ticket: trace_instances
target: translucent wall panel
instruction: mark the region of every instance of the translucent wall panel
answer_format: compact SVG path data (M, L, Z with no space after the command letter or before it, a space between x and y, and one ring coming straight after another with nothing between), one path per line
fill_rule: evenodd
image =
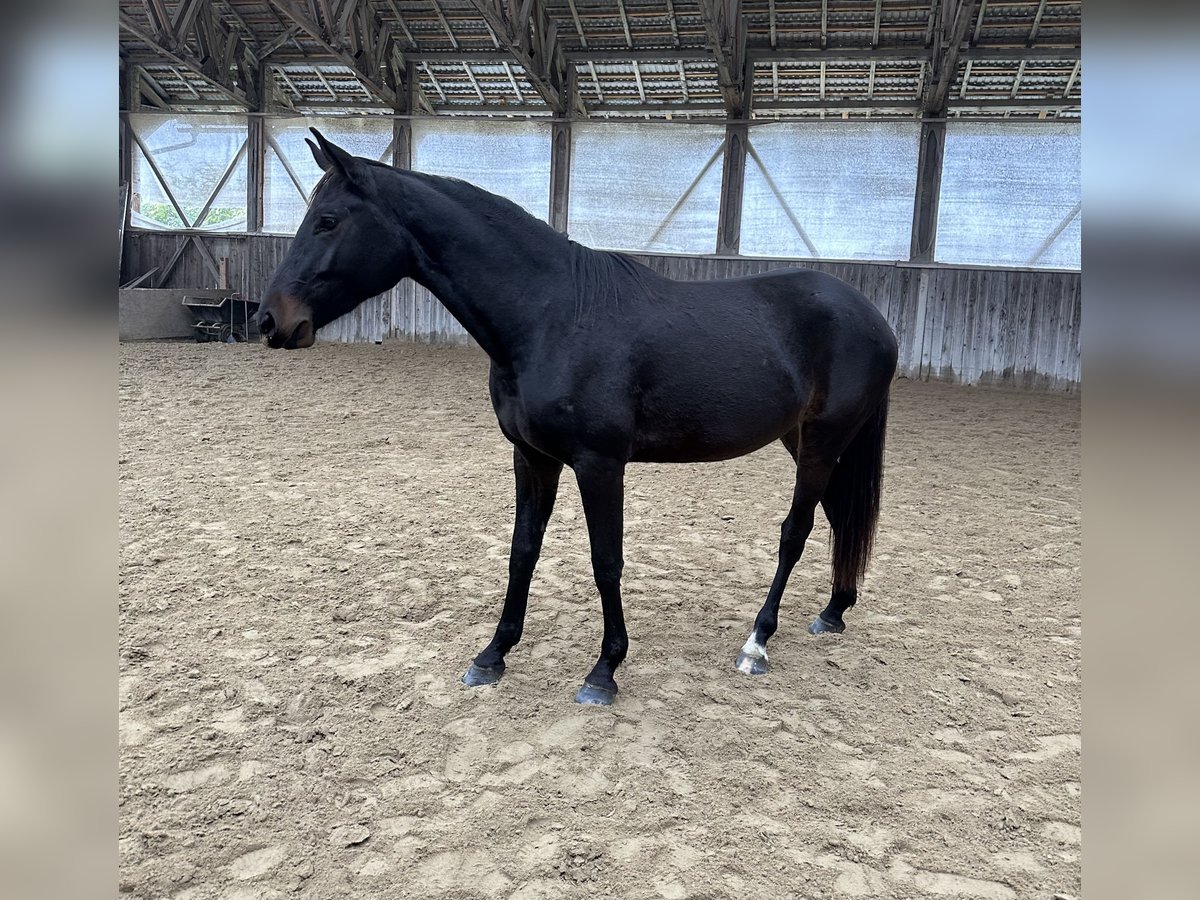
M907 259L909 255L920 133L918 124L871 122L803 122L750 128L750 143L758 157L747 155L740 248L743 255L889 260Z
M589 246L627 250L690 253L714 253L716 245L724 131L720 125L647 125L615 123L575 124L573 134L568 231L572 239Z
M133 181L131 195L131 221L134 226L146 228L172 228L193 227L209 230L244 230L246 221L247 168L246 151L247 127L245 117L233 115L134 114L129 119L141 146L133 147ZM180 218L176 205L182 210L184 218Z
M1077 124L1015 123L951 123L947 124L935 257L938 262L1076 268L1080 267L1080 129Z
M412 165L415 170L462 179L515 202L531 214L544 221L548 221L550 180L551 132L549 124L524 121L500 122L417 119L413 123Z
M315 161L305 139L313 137L308 129L315 126L326 138L354 155L388 163L392 162L393 125L389 118L321 118L271 119L267 121L264 178L264 231L278 233L294 233L303 219L309 194L323 173Z

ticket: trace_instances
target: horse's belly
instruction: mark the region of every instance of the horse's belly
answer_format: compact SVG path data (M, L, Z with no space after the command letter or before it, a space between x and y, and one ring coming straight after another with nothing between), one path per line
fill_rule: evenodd
M660 463L682 463L713 462L731 459L749 454L772 442L782 436L782 432L757 442L722 443L697 441L683 443L657 444L638 447L631 458L631 462Z
M788 393L773 397L722 398L718 395L692 395L683 401L651 406L641 416L634 443L633 462L700 462L724 460L746 455L778 439L797 425L800 417L800 408L793 396Z

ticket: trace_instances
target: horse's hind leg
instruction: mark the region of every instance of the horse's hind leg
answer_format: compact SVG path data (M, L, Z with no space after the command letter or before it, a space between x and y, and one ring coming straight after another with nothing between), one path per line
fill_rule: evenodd
M830 633L842 633L845 629L845 624L842 617L845 611L856 604L857 596L857 586L846 588L835 587L828 605L810 625L808 630L811 634ZM830 483L820 502L825 511L832 530L839 528L850 502L844 491L839 489L831 475ZM800 433L797 427L781 437L781 441L794 459L798 461Z
M493 639L476 658L463 677L463 682L471 687L498 682L504 671L506 654L521 638L532 576L540 553L545 529L555 501L562 464L531 449L518 446L514 450L514 469L516 484L516 511L510 558L508 586L500 619Z
M813 620L808 629L810 634L841 633L846 629L843 614L857 602L857 586L843 586L835 585L832 591L831 598L825 609ZM845 508L849 499L832 484L821 501L835 539L837 531L844 520Z
M782 526L777 569L765 602L757 617L752 631L736 661L737 670L749 675L765 674L768 670L767 641L775 633L780 602L790 574L799 560L814 523L815 508L826 487L832 466L821 459L815 459L802 452L799 456L796 481L791 508Z

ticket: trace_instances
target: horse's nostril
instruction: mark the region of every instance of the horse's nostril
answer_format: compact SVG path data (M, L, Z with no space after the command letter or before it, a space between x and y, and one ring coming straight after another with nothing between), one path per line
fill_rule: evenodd
M264 312L260 314L259 325L259 330L261 334L268 337L272 335L275 329L275 322L271 312Z

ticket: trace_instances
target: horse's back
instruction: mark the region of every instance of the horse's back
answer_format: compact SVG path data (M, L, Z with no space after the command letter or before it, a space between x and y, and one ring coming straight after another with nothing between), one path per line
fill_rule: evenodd
M858 289L828 273L802 268L787 268L733 278L690 282L663 280L659 289L666 302L651 303L659 308L646 316L651 329L668 325L672 340L738 345L739 352L751 352L752 345L764 350L781 347L798 365L832 365L835 356L857 364L887 367L889 356L894 371L897 339L881 312Z

